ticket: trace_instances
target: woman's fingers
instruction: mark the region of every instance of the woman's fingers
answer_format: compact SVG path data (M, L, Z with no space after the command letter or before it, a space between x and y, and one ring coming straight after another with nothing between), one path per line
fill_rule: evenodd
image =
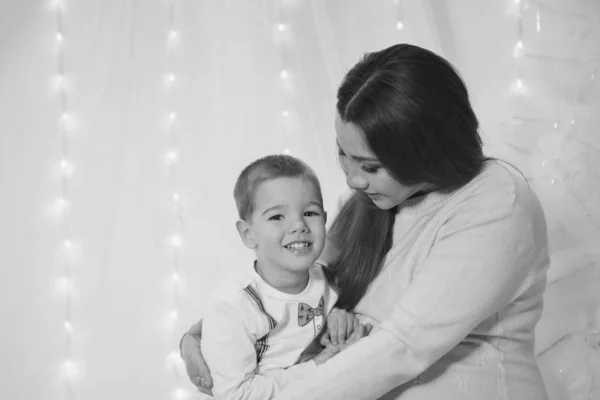
M328 333L324 333L321 338L320 343L322 346L327 347L332 345L329 334Z
M198 321L198 322L191 326L189 330L188 329L188 334L201 338L202 334L202 319Z
M348 338L359 328L360 324L360 323L357 317L353 314L348 314L350 324L348 324L349 328L347 332L346 338Z
M337 320L338 322L337 327L337 331L336 336L331 338L334 345L343 344L345 341L347 329L347 323L346 316L342 313L338 313L338 317Z
M194 335L187 333L182 340L182 353L186 368L187 373L191 381L204 393L209 393L205 390L210 390L213 384L210 371L201 354L200 338Z

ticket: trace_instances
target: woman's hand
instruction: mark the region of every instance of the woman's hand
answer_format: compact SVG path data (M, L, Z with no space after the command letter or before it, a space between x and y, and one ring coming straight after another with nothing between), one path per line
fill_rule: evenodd
M334 308L327 317L327 332L322 336L321 343L325 348L329 344L336 346L340 344L344 344L346 341L359 326L359 319L353 314L341 309Z
M372 324L365 324L365 325L358 323L356 319L352 334L346 338L345 337L344 343L339 343L335 345L329 340L328 335L324 335L321 339L321 343L325 348L319 355L314 358L315 363L319 364L326 361L347 348L369 334L372 328Z
M354 330L352 334L346 339L345 343L337 345L338 349L339 347L340 352L344 350L362 338L368 336L372 328L372 324L359 324Z
M205 362L201 352L202 320L192 326L182 339L180 345L181 356L185 362L187 373L192 383L202 392L209 395L213 395L211 389L213 384L209 369Z
M315 362L316 365L319 365L325 362L334 356L341 351L337 346L330 345L325 347L318 355L311 359Z

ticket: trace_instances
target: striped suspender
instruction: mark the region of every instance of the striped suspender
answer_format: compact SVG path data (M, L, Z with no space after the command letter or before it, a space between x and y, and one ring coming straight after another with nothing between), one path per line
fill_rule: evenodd
M268 321L269 325L269 331L273 330L277 325L277 323L273 317L266 311L258 294L255 288L250 285L248 285L244 290L255 303L257 306L266 317ZM258 339L255 345L255 349L257 354L257 365L261 360L263 355L268 348L269 347L268 342L269 333Z

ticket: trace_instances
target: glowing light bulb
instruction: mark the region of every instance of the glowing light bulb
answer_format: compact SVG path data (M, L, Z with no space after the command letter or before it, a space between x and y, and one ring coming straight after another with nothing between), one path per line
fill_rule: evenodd
M68 122L68 121L70 118L69 114L65 112L61 114L61 121L64 123Z
M63 42L64 38L63 34L59 32L57 32L56 35L56 39L59 44Z
M179 194L175 193L174 193L172 197L174 202L179 204L180 198Z
M285 31L286 27L283 23L279 23L277 26L278 31L282 32Z
M63 210L69 205L69 201L63 197L61 197L56 200L56 204L59 209Z
M289 75L288 71L286 70L282 70L280 74L280 76L282 79L286 79Z
M522 56L524 52L524 48L523 43L520 39L515 46L514 50L513 51L513 55L515 58L520 57Z
M536 30L539 34L541 31L540 12L540 11L541 10L537 9L536 14Z
M54 6L55 7L57 12L60 12L64 6L64 4L63 0L53 0Z
M171 112L169 115L169 119L172 121L174 121L175 120L177 116L175 112Z
M173 150L171 150L165 155L165 159L166 163L170 165L178 161L179 157L177 152Z
M398 30L402 30L404 26L402 22L398 22L396 25L396 29Z
M574 125L575 124L575 120L573 118L571 121L571 125Z
M177 368L181 361L181 357L178 350L172 350L166 357L166 365L167 369L171 371Z
M66 79L64 75L60 74L58 74L55 79L55 85L56 89L60 91L64 91L65 87Z
M71 163L69 162L64 158L62 158L60 162L60 168L64 176L68 177L72 175L73 171L73 167Z
M68 250L72 248L73 246L73 244L71 240L67 239L68 240L65 240L63 244L65 248L66 249Z
M181 236L177 235L173 235L170 239L170 241L169 242L172 247L177 248L181 248L182 246L182 241L183 243Z
M522 80L523 79L518 78L514 83L512 89L513 92L517 94L524 94L528 91L527 90Z
M172 41L176 40L178 37L178 32L174 30L171 30L169 33L169 40Z
M170 317L172 320L176 320L178 317L178 311L176 310L172 310L170 313Z
M556 121L555 120L553 128L554 127L556 130L558 127L558 122Z
M189 399L189 394L185 389L179 388L173 392L173 396L174 400L185 400Z
M72 292L73 290L73 282L69 278L63 277L58 280L58 291L62 294L66 295Z
M289 148L286 148L283 150L284 154L289 155L290 153L290 152Z
M288 117L290 115L289 111L285 110L283 111L282 112L282 116L284 117Z
M65 379L70 380L76 379L79 373L79 368L77 364L72 360L66 360L61 366L61 374Z
M68 321L65 321L64 326L66 332L71 333L73 332L73 328L72 324Z
M180 278L178 274L177 273L173 273L172 276L173 280L176 282L178 282Z

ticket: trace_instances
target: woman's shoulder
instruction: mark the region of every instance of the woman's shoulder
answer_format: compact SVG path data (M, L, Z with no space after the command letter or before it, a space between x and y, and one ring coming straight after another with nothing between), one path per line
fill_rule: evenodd
M455 195L459 208L472 208L476 210L486 210L497 213L517 212L536 213L541 210L540 204L527 179L518 168L500 160L489 160L478 176L458 191Z
M486 164L478 176L477 176L464 187L463 194L466 198L475 197L480 199L485 198L501 203L505 202L510 203L517 201L519 196L532 190L523 174L515 167L498 160L490 160Z

